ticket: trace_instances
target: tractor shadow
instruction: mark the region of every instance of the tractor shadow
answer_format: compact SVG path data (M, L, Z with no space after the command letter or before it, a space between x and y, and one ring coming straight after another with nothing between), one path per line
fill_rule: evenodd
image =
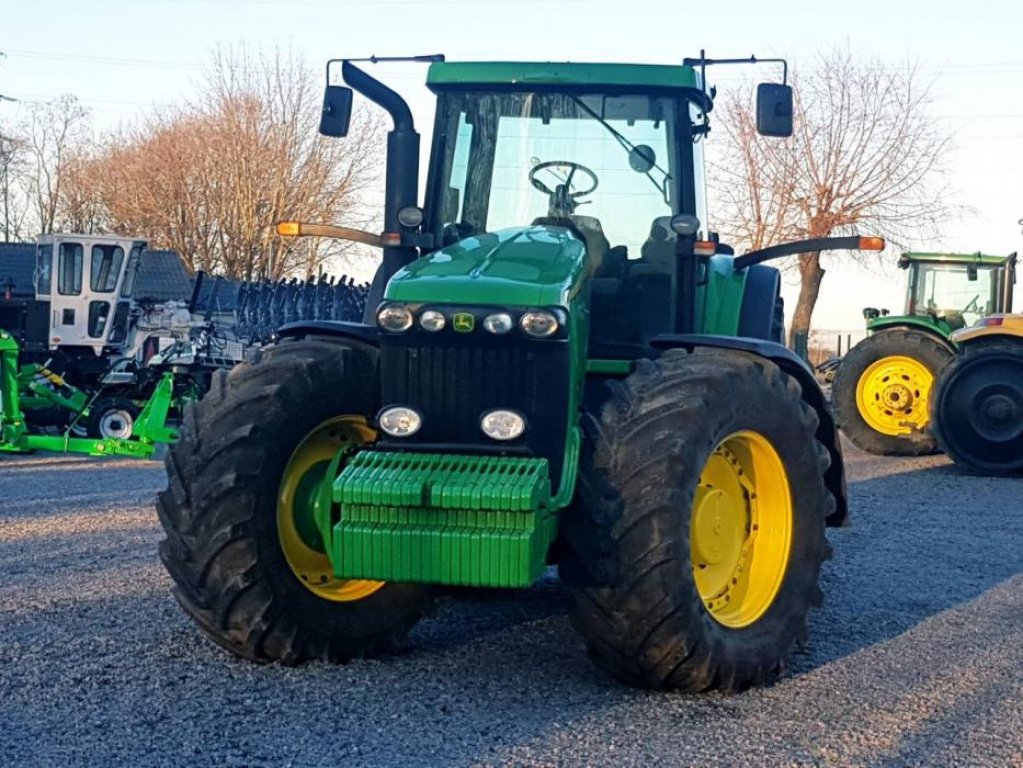
M797 673L809 671L867 647L890 640L935 615L973 599L1023 570L1023 484L1019 479L961 476L950 463L849 482L852 526L827 532L834 549L834 558L822 571L823 607L810 614L810 647L793 658L792 670ZM906 488L922 489L915 497Z

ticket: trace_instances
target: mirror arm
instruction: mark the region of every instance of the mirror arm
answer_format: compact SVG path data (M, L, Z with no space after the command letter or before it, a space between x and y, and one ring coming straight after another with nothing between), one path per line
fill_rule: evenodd
M733 264L733 269L738 270L773 259L799 254L828 250L866 250L881 251L885 246L885 241L878 237L845 236L836 237L815 238L785 243L746 253L734 259Z

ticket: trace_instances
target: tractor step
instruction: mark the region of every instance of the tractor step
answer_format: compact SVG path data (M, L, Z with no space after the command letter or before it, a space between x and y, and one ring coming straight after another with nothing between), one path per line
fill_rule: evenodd
M333 501L341 507L340 521L334 525L330 544L335 573L338 577L488 587L523 587L535 582L545 567L547 550L556 530L556 518L550 506L550 484L547 459L363 451L354 456L334 483Z

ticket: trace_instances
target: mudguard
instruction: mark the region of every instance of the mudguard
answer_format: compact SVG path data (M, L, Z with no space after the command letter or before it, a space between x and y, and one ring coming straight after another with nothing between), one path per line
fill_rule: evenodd
M301 321L290 323L281 327L276 333L279 338L299 337L310 335L330 336L357 342L375 347L379 346L379 332L375 326L345 321L335 321L322 320L318 321Z

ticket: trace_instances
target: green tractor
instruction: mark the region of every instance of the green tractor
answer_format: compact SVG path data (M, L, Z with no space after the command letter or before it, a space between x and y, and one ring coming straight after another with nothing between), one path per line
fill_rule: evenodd
M819 570L830 553L824 527L847 522L844 471L833 418L810 369L783 345L778 272L761 261L807 250L884 247L879 238L835 238L786 244L737 257L701 226L707 219L702 156L712 102L702 83L703 58L679 66L529 63L455 63L426 56L437 107L424 203L418 201L419 140L407 102L350 60L340 62L346 86L327 86L320 133L346 135L354 89L385 109L395 121L388 139L383 235L320 224L282 223L281 233L342 237L383 247L364 323L306 322L285 327L278 342L230 372L218 372L206 397L185 411L180 442L171 448L157 510L166 534L160 552L182 607L214 642L253 661L350 660L396 649L437 598L455 587L527 588L553 564L572 595L571 616L597 664L624 682L653 688L738 690L776 679L790 650L805 638L807 612L820 602ZM791 134L791 89L769 82L758 91L758 129L767 136Z
M905 253L898 265L909 272L904 315L892 315L874 308L865 308L868 336L845 355L833 382L832 401L841 430L861 449L879 455L921 455L935 452L939 446L929 427L931 394L936 379L955 353L951 335L988 314L1011 311L1016 255L998 256L979 254Z

